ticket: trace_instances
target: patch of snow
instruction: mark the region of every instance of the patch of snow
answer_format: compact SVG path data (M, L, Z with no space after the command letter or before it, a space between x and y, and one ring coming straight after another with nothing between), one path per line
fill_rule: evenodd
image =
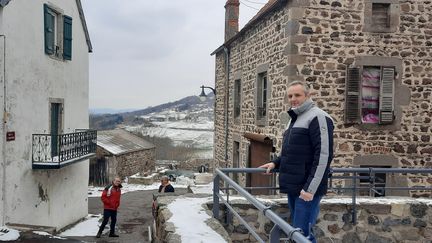
M173 214L171 218L167 221L173 223L176 229L176 233L181 236L181 241L184 242L200 243L209 242L216 243L221 242L226 242L223 238L206 224L205 221L211 218L206 212L202 205L207 202L211 200L211 198L179 198L174 201L168 205L168 208ZM193 223L193 227L191 227L191 223Z
M159 189L160 183L156 182L151 185L135 184L122 183L122 194L130 192L137 191L155 190ZM103 191L105 187L97 187L89 186L88 189L88 197L101 197ZM188 185L176 183L177 182L171 182L172 186L175 188L186 188L189 186Z
M196 194L213 194L213 182L210 182L212 183L201 185L197 185L190 187L193 193Z
M84 221L81 222L76 225L72 228L61 233L60 236L66 237L75 236L95 236L97 233L99 229L99 221L102 217L102 215L93 215L89 214Z
M56 236L52 235L49 233L42 231L33 231L33 233L38 235L45 236L49 236L49 238L58 239L60 239L65 240L66 238Z
M14 241L18 239L19 239L20 236L19 231L12 229L9 228L5 226L1 226L3 227L0 227L0 241Z

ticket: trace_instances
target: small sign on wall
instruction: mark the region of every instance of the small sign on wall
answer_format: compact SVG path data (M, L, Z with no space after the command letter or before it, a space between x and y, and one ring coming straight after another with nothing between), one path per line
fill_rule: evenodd
M7 132L6 135L6 141L14 141L15 139L15 132L13 131L11 132Z

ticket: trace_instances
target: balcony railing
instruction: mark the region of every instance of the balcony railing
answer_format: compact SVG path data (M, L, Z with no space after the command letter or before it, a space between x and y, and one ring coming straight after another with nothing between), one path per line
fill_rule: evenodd
M32 139L32 169L57 169L73 163L87 159L94 156L96 152L97 140L97 131L93 130L76 130L76 132L72 133L56 135L46 134L33 134Z

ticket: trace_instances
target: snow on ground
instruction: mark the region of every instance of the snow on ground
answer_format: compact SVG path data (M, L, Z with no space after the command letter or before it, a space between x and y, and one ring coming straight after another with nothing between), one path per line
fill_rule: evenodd
M213 194L213 182L210 182L212 183L201 185L195 185L191 187L192 192L195 194Z
M38 235L45 236L49 236L49 238L60 239L64 240L65 239L67 238L57 237L59 236L54 236L46 232L42 231L33 231L33 233Z
M134 184L122 183L122 194L134 191L153 190L159 189L160 183L158 182L156 183L151 184L153 185ZM88 189L88 197L99 197L101 196L104 189L104 187L97 187L89 186ZM187 188L188 184L175 183L173 182L170 184L172 184L174 188Z
M9 228L5 226L1 226L0 229L0 241L13 241L17 240L20 236L19 231L12 229Z
M95 236L97 233L99 229L99 221L102 217L102 215L93 215L89 214L84 221L80 222L70 229L65 231L60 234L60 236L66 237L75 236Z
M167 221L173 223L176 228L176 233L180 235L182 242L199 243L203 243L210 242L215 243L222 242L226 242L221 236L208 226L205 222L207 219L211 218L205 211L205 210L201 205L211 200L211 198L179 198L174 201L168 205L169 211L173 213L172 217Z

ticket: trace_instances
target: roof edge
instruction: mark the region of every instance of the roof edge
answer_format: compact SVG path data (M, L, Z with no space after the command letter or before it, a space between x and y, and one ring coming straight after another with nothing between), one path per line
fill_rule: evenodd
M81 20L82 26L84 31L89 53L92 53L93 51L92 43L91 42L89 33L86 22L83 9L82 7L81 0L76 0L76 3L78 7L79 15Z
M279 8L284 4L288 2L288 0L277 0L276 2L263 12L257 16L253 17L238 33L228 40L214 51L210 54L213 55L219 53L223 48L224 47L229 47L229 45L241 36L248 30L254 26L254 25L260 21L270 13L275 10Z

